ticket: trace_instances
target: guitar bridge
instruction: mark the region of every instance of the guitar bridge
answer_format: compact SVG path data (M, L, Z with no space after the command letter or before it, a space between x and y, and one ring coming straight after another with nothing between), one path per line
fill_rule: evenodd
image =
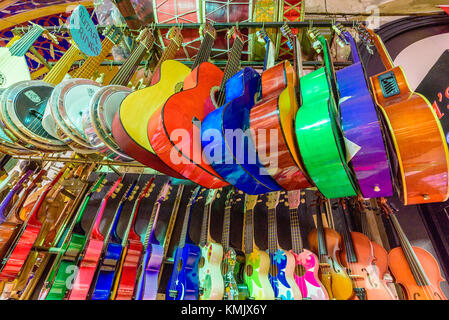
M390 96L398 95L400 92L395 75L393 71L391 71L381 75L378 77L382 92L385 98L392 97Z
M364 288L354 288L355 295L361 300L366 300L366 292Z

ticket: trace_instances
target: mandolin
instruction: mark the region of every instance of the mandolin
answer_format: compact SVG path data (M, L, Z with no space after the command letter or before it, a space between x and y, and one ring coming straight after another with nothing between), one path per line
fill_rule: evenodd
M120 69L114 76L107 85L98 90L93 96L89 104L89 108L83 112L82 123L84 133L92 147L96 149L102 154L112 160L129 161L133 159L124 154L112 137L112 121L119 108L121 103L132 91L127 85L145 55L150 51L153 46L154 42L153 32L148 29L143 29L136 40L139 44L133 50Z
M206 199L203 216L201 231L200 241L199 245L201 250L201 255L199 263L198 275L199 279L199 300L222 300L224 295L224 283L220 268L223 255L223 247L219 244L213 241L210 234L210 224L212 205L217 196L218 189L209 189Z
M123 195L119 203L109 228L104 238L104 243L102 253L96 269L97 269L92 285L93 291L91 297L92 300L107 300L110 298L113 287L114 279L118 271L118 267L123 251L126 247L126 242L121 239L117 233L117 228L124 206L127 202L131 201L134 196L137 186L138 178L130 185Z
M419 247L411 245L396 216L393 212L393 208L388 204L385 198L380 198L378 201L380 207L391 223L394 231L400 242L400 246L392 249L388 254L388 265L391 272L397 283L401 285L406 296L406 300L448 300L440 288L440 282L445 281L441 274L437 260L427 251Z
M230 246L230 235L231 213L232 206L235 202L233 198L235 191L233 187L228 191L225 204L223 221L222 244L224 254L221 266L224 284L224 300L246 300L249 296L248 288L244 282L245 260L245 256L242 251L237 250Z
M113 296L114 300L131 300L134 296L134 292L137 274L140 260L143 253L143 244L140 236L135 229L136 220L140 207L141 201L145 198L149 198L154 186L153 182L155 177L152 177L146 184L142 190L137 200L135 201L127 228L123 237L122 243L126 249L122 255L121 269L119 266L119 273L116 279L117 287L115 296ZM164 195L168 192L167 188L163 188Z
M339 261L339 255L341 239L341 235L333 229L324 227L321 209L323 199L318 196L316 203L316 222L317 228L309 233L308 238L310 249L318 255L320 265L319 272L319 277L329 296L329 299L344 300L350 299L353 295L353 288L352 281ZM329 210L326 205L326 211Z
M280 248L278 243L276 209L279 202L280 192L272 192L267 195L267 200L266 204L268 211L268 252L270 259L270 266L269 279L274 292L275 299L280 300L301 300L302 298L301 292L294 279L295 260L292 254Z
M214 37L207 31L196 60L189 75L183 81L183 91L174 94L152 115L148 123L148 135L149 141L156 155L169 166L183 176L207 188L219 188L228 185L215 171L212 166L204 161L201 145L201 130L199 122L204 120L205 116L214 109L209 105L205 104L215 86L218 86L223 78L223 73L218 67L206 61L209 56ZM225 75L229 76L233 74L232 69L235 69L235 54L228 59Z
M390 157L399 194L405 205L445 201L449 196L448 170L449 154L446 139L439 120L429 101L423 96L412 91L409 87L403 70L400 66L395 67L380 37L371 30L366 29L375 45L385 67L386 71L370 78L376 102L382 112L384 124L387 132L387 140L390 146Z
M94 222L86 237L85 243L82 250L82 257L78 266L78 271L73 279L73 286L71 283L69 289L71 290L68 295L68 300L86 300L90 287L94 277L96 268L104 248L105 237L100 233L100 224L109 199L117 194L121 190L123 176L120 176L114 183L101 201L100 206L97 211Z
M259 250L254 239L254 209L257 203L258 196L245 194L244 225L244 238L243 238L245 257L245 265L244 280L249 292L249 299L264 300L274 300L275 298L273 289L269 280L270 262L270 257L266 252Z
M281 29L291 44L295 55L294 67L286 60L264 71L261 78L262 92L262 99L250 110L250 126L253 140L257 142L257 151L259 155L264 154L266 158L264 162L267 170L276 182L286 190L296 190L312 186L301 162L301 158L295 135L294 121L298 108L296 96L300 89L298 77L303 75L300 42L285 24Z
M163 264L163 259L166 255L168 248L168 244L165 243L167 239L173 230L174 223L182 196L184 185L180 185L177 191L177 195L168 227L166 232L166 236L161 244L155 237L155 230L160 208L163 201L167 198L171 184L171 180L163 186L153 209L143 242L144 254L140 263L140 271L137 278L137 285L135 297L136 300L156 300L159 280L161 275ZM170 224L172 224L172 228L170 232Z
M182 230L179 242L175 252L174 259L173 270L166 289L166 300L197 300L199 295L198 269L201 253L201 249L196 245L193 242L188 234L190 225L192 209L194 204L199 196L202 188L198 185L194 190L186 208Z
M296 134L304 165L311 179L321 193L328 199L357 195L357 187L352 173L346 161L345 146L343 134L339 121L339 95L333 66L327 41L316 29L307 31L318 53L323 51L324 62L325 66L300 78L302 104L297 113L295 121Z
M237 73L238 69L229 67L225 71L225 75L222 80L222 88L218 89L217 100L222 104L217 104L220 108L215 109L206 116L201 126L201 132L202 146L206 157L213 167L225 180L239 189L249 194L259 194L281 189L269 175L256 154L256 149L247 129L249 129L249 121L248 114L255 101L255 97L259 90L260 84L260 76L253 68L245 68ZM230 66L239 66L241 51L243 47L242 35L234 30L234 43L228 64ZM266 60L272 56L267 53ZM237 134L242 132L241 137ZM220 101L224 100L224 104Z
M174 93L178 84L183 82L190 71L188 67L178 61L172 60L181 46L183 39L180 28L172 27L167 35L170 40L168 45L163 52L154 70L148 87L131 93L123 100L118 111L114 117L112 125L112 132L114 139L121 149L128 155L143 164L174 177L182 179L181 175L169 167L155 155L149 141L147 130L148 122L153 113ZM210 35L207 30L214 31L210 27L206 27L205 40L203 40L204 46L211 41Z
M360 147L360 150L352 157L350 161L359 185L362 195L366 198L387 197L393 195L393 189L391 179L389 162L387 156L383 135L374 101L364 67L360 60L360 54L355 41L351 34L347 31L343 29L342 25L337 24L334 29L339 37L346 43L350 45L353 64L336 72L336 76L340 97L340 105L341 123L344 134L346 138Z
M296 190L294 191L288 191L288 203L290 215L290 221L292 240L292 249L290 252L293 256L295 261L294 274L294 278L300 290L303 299L318 300L328 300L329 296L319 277L319 259L314 253L304 248L301 233L298 212L298 207L300 206L300 202L305 201L301 199L301 191Z
M65 234L58 245L59 251L52 265L39 295L39 300L62 300L67 292L67 281L73 270L76 266L77 257L85 243L86 238L85 233L81 226L81 222L83 218L87 205L93 194L100 192L106 182L105 178L107 174L100 174L96 181L84 198L81 204Z

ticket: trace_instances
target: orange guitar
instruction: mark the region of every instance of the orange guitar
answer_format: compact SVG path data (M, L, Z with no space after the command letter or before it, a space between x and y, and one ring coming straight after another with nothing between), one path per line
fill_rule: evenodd
M393 168L396 172L397 186L401 199L405 205L445 201L449 195L448 175L449 155L447 143L440 123L436 114L428 100L423 96L412 91L409 86L402 67L395 67L381 39L371 29L366 29L369 36L374 43L385 67L386 71L370 78L376 102L383 114L384 127L388 129L387 136L390 151L394 149L395 156L390 155Z

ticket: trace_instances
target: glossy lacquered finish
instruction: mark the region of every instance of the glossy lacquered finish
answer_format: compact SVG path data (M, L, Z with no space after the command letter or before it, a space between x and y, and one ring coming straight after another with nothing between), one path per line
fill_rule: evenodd
M195 126L199 123L192 123L196 120L203 121L206 115L213 110L205 107L205 101L210 95L212 87L219 85L224 73L216 66L207 62L203 62L188 75L184 81L184 90L171 96L151 117L148 123L148 136L152 147L158 157L174 170L178 172L185 177L205 187L212 188L220 188L229 184L217 173L209 163L205 161L201 146L201 129Z
M279 185L274 181L260 162L256 153L256 148L249 133L247 137L238 136L234 139L233 135L228 133L238 133L249 129L249 111L254 104L254 99L259 87L260 77L253 68L245 68L228 80L226 84L226 97L224 105L208 114L202 123L201 130L201 137L204 154L217 172L228 182L248 194L261 194L281 189Z
M27 170L16 184L10 191L3 200L0 204L0 223L3 223L7 217L9 213L8 208L10 209L12 204L13 197L20 192L23 188L26 181L33 172L32 170Z
M357 178L361 193L365 198L388 197L392 195L393 191L389 162L387 156L386 149L377 112L365 73L363 66L360 61L359 53L355 41L348 31L343 32L350 45L353 64L336 72L337 81L340 94L340 104L341 122L345 137L352 142L359 146L360 150L352 157L351 164Z
M296 190L312 186L305 174L300 161L300 155L295 134L294 121L298 108L295 93L295 88L297 77L289 61L285 61L263 72L261 77L262 85L262 100L257 103L250 111L250 126L253 139L256 143L256 147L259 155L264 155L266 166L275 181L286 190ZM271 137L273 130L276 134L273 138ZM276 164L269 168L270 164Z

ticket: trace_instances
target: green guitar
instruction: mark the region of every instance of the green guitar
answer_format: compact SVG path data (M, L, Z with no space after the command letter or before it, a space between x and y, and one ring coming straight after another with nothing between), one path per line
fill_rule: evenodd
M41 291L39 299L52 300L62 300L66 294L68 278L75 274L76 262L76 258L83 248L86 240L85 233L81 226L81 223L85 210L90 199L93 194L100 191L106 182L105 178L106 174L101 174L91 189L84 198L82 204L73 220L72 224L66 230L58 246L60 248L53 248L58 254L53 264Z
M327 41L317 30L312 29L307 32L313 42L313 46L319 54L323 50L325 66L300 78L300 84L302 99L302 104L297 113L295 123L296 134L301 155L307 171L321 193L328 199L350 196L355 196L357 188L353 175L346 161L346 150L342 130L340 125L339 108L338 104L339 96L334 70Z

